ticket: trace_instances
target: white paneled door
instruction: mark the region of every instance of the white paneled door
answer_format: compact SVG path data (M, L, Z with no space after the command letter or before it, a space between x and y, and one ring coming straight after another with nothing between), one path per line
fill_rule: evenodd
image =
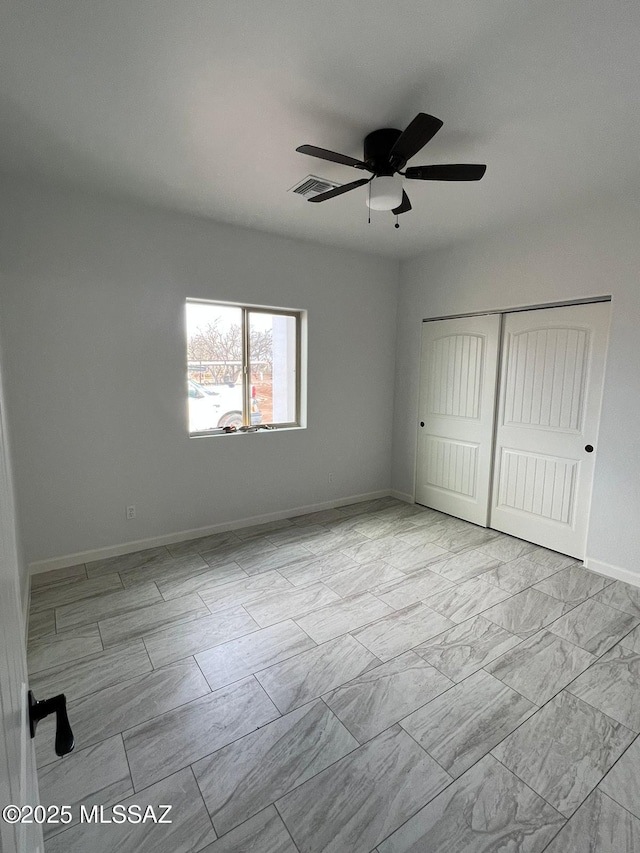
M423 323L416 487L416 502L483 526L487 526L488 518L500 320L500 315L493 314Z
M596 303L505 314L495 454L494 481L490 527L579 558L584 555L597 443L609 322L609 303Z
M19 585L18 558L13 490L8 450L2 384L0 379L0 808L10 805L35 806L39 802L34 750L27 719L27 666L25 644L25 630ZM42 825L33 819L24 823L13 823L0 818L0 853L42 853L43 847Z

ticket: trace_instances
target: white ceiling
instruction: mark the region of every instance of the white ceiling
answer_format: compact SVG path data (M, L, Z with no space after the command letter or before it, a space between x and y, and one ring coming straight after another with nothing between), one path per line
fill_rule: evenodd
M640 187L640 2L632 0L239 0L5 0L0 22L0 169L83 186L262 230L406 258L438 244L471 237L484 230L544 216L575 200L615 193L637 201ZM364 188L317 206L286 191L309 173L347 183L363 173L298 154L294 148L306 142L361 158L363 136L379 126L405 127L419 110L443 119L444 128L411 163L482 162L489 166L482 182L466 184L406 182L414 210L401 218L398 231L390 214L378 213L367 226Z

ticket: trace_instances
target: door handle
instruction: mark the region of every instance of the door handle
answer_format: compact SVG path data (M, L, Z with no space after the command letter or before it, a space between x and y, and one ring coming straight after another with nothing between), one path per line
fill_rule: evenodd
M594 448L591 444L587 444L584 449L585 449L586 452L589 453L593 452Z
M420 427L424 427L425 425L424 421L420 421Z
M38 722L45 717L55 712L56 719L55 751L58 756L63 756L69 753L74 749L75 743L74 736L69 721L66 708L66 698L64 694L60 694L49 699L38 701L29 689L28 694L29 720L30 734L34 739Z

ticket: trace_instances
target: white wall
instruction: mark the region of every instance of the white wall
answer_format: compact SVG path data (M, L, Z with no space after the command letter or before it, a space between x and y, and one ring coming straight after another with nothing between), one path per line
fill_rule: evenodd
M82 194L69 193L10 181L0 201L0 323L5 346L6 399L12 438L17 495L27 561L33 562L389 489L398 264L378 257L334 249ZM308 430L189 439L186 426L184 311L185 297L211 298L308 310ZM127 504L137 505L137 519L125 520Z
M421 319L445 315L492 310L612 294L612 316L606 380L586 560L592 568L608 569L626 579L640 578L640 216L638 210L602 205L597 208L576 209L547 223L517 228L471 243L427 254L402 265L398 312L396 405L394 423L393 488L401 493L413 494L418 405L417 400Z

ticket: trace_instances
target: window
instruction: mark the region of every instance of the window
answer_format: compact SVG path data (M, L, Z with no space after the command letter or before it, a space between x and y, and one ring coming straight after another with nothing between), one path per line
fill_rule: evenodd
M222 432L225 427L260 429L265 426L292 427L300 425L300 338L301 312L295 311L219 303L189 299L186 304L187 356L187 391L190 435L198 435Z

